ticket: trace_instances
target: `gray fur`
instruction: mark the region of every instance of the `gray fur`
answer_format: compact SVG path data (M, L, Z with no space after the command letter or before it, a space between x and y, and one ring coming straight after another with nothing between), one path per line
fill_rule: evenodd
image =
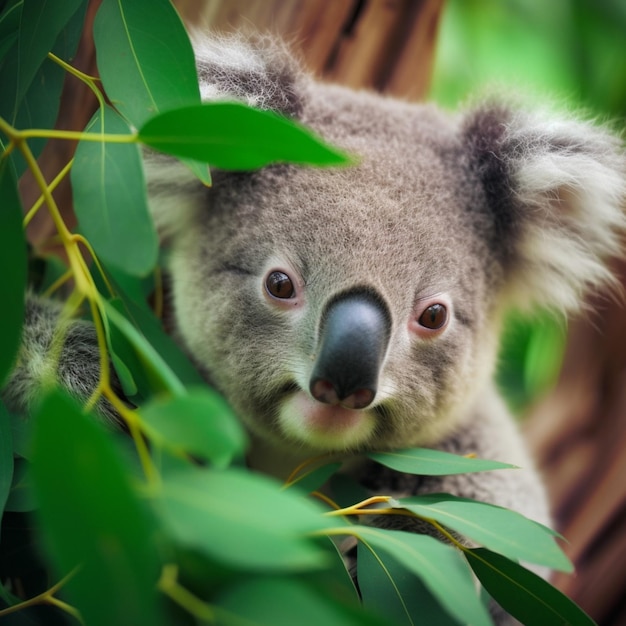
M238 99L293 116L361 159L357 167L324 169L277 165L250 173L216 172L212 189L203 188L184 167L154 153L146 156L147 179L155 218L171 248L171 272L178 339L208 379L227 397L251 433L250 465L282 477L305 457L330 450L351 459L345 469L372 490L396 496L445 491L506 506L546 524L550 518L543 488L514 423L492 382L503 312L512 305L552 307L567 312L577 311L584 291L612 282L605 260L618 252L623 226L625 156L621 144L610 132L586 122L523 111L492 102L452 116L429 105L418 105L317 82L299 70L282 46L261 45L237 39L197 42L199 74L206 99ZM334 427L316 429L314 417L320 409L307 391L318 345L320 321L328 301L356 287L375 293L392 314L391 338L380 374L380 385L373 405L359 413L354 425ZM425 446L514 463L522 470L433 478L397 474L360 458L362 451ZM453 315L446 329L427 338L414 331L414 323L428 298L445 303ZM275 268L292 276L297 296L290 302L275 302L265 294L264 277ZM407 518L385 519L378 524L406 524ZM27 332L31 347L42 342Z
M90 322L79 320L70 320L65 317L61 303L39 298L29 293L26 300L26 309L21 348L15 365L2 391L2 398L9 410L17 415L29 415L35 410L40 397L45 390L59 384L81 403L87 402L98 385L100 374L100 358L95 328ZM119 419L111 404L101 397L96 404L98 413L106 423L119 425ZM123 396L120 383L112 370L111 386Z

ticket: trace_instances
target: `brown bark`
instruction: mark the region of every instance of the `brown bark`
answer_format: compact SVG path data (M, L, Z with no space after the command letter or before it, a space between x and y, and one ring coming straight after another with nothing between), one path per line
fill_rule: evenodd
M557 386L530 415L526 430L549 489L557 528L569 541L563 547L576 566L575 575L558 574L553 582L592 616L601 626L622 626L626 621L626 393L626 306L622 298L617 299L605 293L589 299L587 314L571 324L563 368ZM626 260L615 264L622 286L626 289Z
M307 67L321 77L355 88L368 88L415 100L425 98L432 70L434 46L444 0L340 0L329 2L322 0L305 0L298 2L251 0L215 0L208 4L197 21L219 31L259 30L271 32L286 38L301 55Z

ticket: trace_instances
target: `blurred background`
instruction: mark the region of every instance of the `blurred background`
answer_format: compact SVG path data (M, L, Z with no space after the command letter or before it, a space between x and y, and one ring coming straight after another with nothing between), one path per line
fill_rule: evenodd
M547 100L611 124L622 133L626 124L626 0L332 0L173 0L187 24L222 31L251 30L271 31L288 39L307 67L319 77L357 88L372 89L411 100L433 100L450 109L489 90L524 94L524 100ZM623 293L595 293L588 298L585 314L568 322L539 311L530 319L511 314L503 343L499 381L526 434L551 492L556 527L570 542L564 546L578 569L574 576L559 575L553 582L583 607L602 626L626 626L626 322ZM82 129L96 105L81 85L67 81L56 127ZM73 64L92 73L95 67L89 24L100 1L91 0L83 39ZM68 159L67 143L50 141L39 161L49 180ZM46 237L51 226L35 222L28 233L32 241ZM622 285L626 288L626 255L613 263ZM27 207L32 186L26 177L20 183ZM62 184L56 194L69 193Z

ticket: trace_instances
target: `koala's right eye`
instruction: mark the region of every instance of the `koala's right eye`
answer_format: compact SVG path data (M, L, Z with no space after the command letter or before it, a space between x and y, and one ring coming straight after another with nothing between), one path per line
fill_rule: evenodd
M282 299L289 299L295 297L295 288L292 280L288 275L281 271L276 270L269 273L266 279L265 285L268 293L275 298Z

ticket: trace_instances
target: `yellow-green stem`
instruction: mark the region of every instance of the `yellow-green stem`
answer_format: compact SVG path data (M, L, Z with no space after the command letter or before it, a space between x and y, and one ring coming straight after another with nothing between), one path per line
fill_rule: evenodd
M70 609L68 612L76 617L81 618L75 608L60 602L53 597L77 572L79 568L76 568L62 579L47 590L34 597L4 609L0 610L0 617L3 617L11 613L19 611L32 606L47 603L55 604L64 610Z
M30 129L23 131L18 131L20 139L27 140L33 138L43 138L82 141L102 142L111 143L133 143L137 142L137 133L124 134L86 133L82 131L74 131L47 129Z
M48 186L49 191L53 192L70 170L74 160L72 159L62 169ZM23 223L24 228L26 228L34 216L45 201L44 195L42 194L30 209L24 218Z
M201 620L210 622L211 623L215 622L215 613L211 606L204 602L178 583L178 566L174 564L169 564L164 566L161 577L158 583L158 588L191 615Z

